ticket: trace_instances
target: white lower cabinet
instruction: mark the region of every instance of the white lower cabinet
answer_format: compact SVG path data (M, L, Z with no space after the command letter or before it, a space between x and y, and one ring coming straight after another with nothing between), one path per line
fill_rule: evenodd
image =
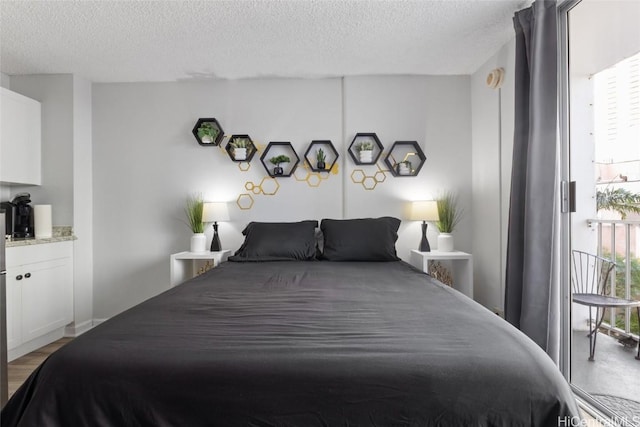
M65 326L73 321L73 280L72 241L12 247L6 249L7 272L7 344L10 360L32 351L61 337Z

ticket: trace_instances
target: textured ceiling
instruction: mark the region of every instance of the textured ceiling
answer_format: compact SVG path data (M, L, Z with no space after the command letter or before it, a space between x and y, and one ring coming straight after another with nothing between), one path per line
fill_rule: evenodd
M11 1L1 0L0 5L0 71L9 74L74 73L96 82L168 81L213 78L233 79L259 77L317 77L380 74L470 74L513 36L512 17L514 12L529 5L531 0L473 0L373 1L369 0L319 1L253 1Z

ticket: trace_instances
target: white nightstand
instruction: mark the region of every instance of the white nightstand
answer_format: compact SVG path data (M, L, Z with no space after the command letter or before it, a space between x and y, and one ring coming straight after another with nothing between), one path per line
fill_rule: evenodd
M216 266L220 263L226 261L232 250L223 250L212 252L182 252L170 255L170 285L173 287L197 275L199 269L203 268L207 270Z
M428 274L429 268L429 261L444 261L443 264L450 263L453 277L453 288L459 291L469 297L473 299L473 262L471 254L459 251L445 252L434 251L428 252L421 252L417 250L411 250L410 264Z

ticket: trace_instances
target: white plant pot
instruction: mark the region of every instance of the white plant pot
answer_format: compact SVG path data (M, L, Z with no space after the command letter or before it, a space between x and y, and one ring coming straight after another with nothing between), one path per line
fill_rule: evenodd
M454 242L452 234L448 233L440 233L437 238L438 244L438 251L443 252L452 252L454 249Z
M247 156L247 149L245 148L236 148L233 150L234 154L234 159L237 160L246 160Z
M398 168L398 174L401 175L410 175L411 173L410 169L409 168L405 163L401 163Z
M371 163L373 160L373 151L369 150L364 150L366 151L360 151L359 154L360 162L363 163Z
M204 233L195 233L191 236L190 245L190 252L206 252L206 237Z

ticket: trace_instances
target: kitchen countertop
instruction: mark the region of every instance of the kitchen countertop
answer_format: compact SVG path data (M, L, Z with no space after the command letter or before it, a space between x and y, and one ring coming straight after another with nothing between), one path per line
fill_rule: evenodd
M34 245L67 241L77 240L77 237L73 233L72 227L68 226L54 226L52 229L52 238L13 238L5 240L5 244L6 248L21 246Z

